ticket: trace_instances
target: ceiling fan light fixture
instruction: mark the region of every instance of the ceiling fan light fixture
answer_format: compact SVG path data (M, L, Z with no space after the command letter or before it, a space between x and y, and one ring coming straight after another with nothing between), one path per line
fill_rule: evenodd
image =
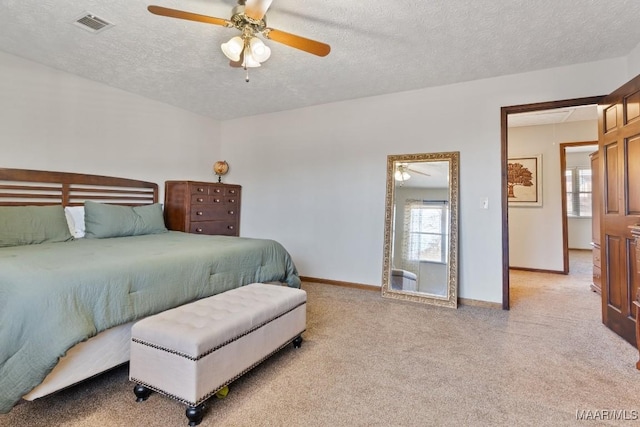
M394 177L396 181L405 181L411 178L411 176L405 171L396 170Z
M249 48L254 59L261 63L269 59L271 52L270 48L263 43L260 39L256 37L251 37L249 44Z
M221 48L226 57L232 61L236 62L240 60L240 56L243 50L244 46L244 42L241 37L235 36L226 43L221 44Z
M256 60L253 55L250 49L245 49L244 51L243 58L242 67L247 68L253 68L260 67L261 65L260 61Z

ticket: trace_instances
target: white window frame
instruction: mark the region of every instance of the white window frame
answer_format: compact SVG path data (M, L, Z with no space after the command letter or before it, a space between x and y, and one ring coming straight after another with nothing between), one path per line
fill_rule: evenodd
M444 263L448 263L449 217L449 205L448 201L442 200L435 201L423 200L407 200L405 207L405 221L403 257L405 263L411 264L426 261ZM440 211L440 233L415 231L411 229L411 218L414 212L423 209L436 209ZM415 250L411 246L412 241L411 236L417 234L422 235L426 234L436 236L440 236L440 259L423 258L419 255L415 258Z
M590 167L584 167L580 166L578 167L566 167L564 178L566 180L568 172L571 176L572 186L572 191L566 191L565 196L567 199L567 216L571 218L592 218L592 212L591 208L588 212L580 212L580 194L588 194L591 199L591 204L593 205L592 191L594 183L593 182L593 177ZM580 188L580 171L589 171L591 176L591 188L590 192ZM569 200L569 194L571 194L571 199ZM570 202L572 206L568 206Z

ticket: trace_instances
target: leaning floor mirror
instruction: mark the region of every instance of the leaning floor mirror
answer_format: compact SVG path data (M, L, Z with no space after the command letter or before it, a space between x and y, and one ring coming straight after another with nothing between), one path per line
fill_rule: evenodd
M459 152L431 153L399 155L389 155L387 159L387 172L382 297L414 301L452 308L457 308L458 280L458 230Z

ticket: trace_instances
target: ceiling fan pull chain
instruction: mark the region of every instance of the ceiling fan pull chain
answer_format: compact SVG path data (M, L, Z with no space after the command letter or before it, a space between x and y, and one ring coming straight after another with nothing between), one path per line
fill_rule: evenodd
M249 80L249 68L247 67L245 67L246 74L245 79L245 80L248 84Z

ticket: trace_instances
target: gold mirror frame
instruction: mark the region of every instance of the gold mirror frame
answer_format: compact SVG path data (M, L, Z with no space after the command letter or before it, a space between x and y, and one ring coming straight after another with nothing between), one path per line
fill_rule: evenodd
M444 307L457 308L458 292L458 224L459 176L459 152L443 152L439 153L431 153L396 155L387 155L387 173L385 211L384 246L382 293L382 297L425 303ZM391 275L393 240L393 224L395 208L395 193L396 185L394 177L398 163L423 162L442 162L446 160L449 164L449 238L447 278L447 285L448 295L442 296L414 291L392 289L390 281Z

